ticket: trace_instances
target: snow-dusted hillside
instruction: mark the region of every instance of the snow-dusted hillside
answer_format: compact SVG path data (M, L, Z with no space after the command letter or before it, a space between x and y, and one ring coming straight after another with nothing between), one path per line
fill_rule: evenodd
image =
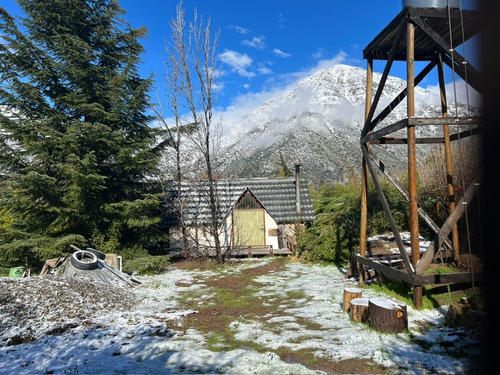
M281 157L293 169L294 162L301 162L303 174L308 180L315 183L343 181L352 172L359 173L361 160L361 152L359 141L364 119L366 87L366 71L361 68L341 64L322 70L303 80L283 95L267 101L261 106L242 117L240 121L231 126L229 134L223 134L221 158L225 177L264 177L275 176L279 170ZM441 111L439 97L431 91L416 87L416 117L440 116ZM388 77L378 108L380 110L393 100L406 86L406 81L393 77ZM378 152L391 154L385 158L387 165L396 168L404 167L406 150L405 146L392 146ZM389 124L406 117L406 101L397 106L381 125ZM425 130L435 136L440 129L436 127L429 127ZM381 77L381 73L374 73L375 91Z

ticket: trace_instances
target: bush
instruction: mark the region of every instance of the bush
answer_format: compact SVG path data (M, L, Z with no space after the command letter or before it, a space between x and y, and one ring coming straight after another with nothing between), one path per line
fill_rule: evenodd
M134 259L125 260L122 268L123 272L130 274L134 273L142 275L152 275L157 274L163 271L170 263L171 255L164 255L162 256L146 256Z
M298 234L298 249L299 255L313 261L334 263L340 266L346 265L353 254L356 254L359 248L361 204L361 182L359 178L352 177L348 183L325 184L318 190L312 188L311 193L316 216L316 220L303 232ZM372 182L368 192L368 226L367 231L370 236L390 231L390 226L384 214L380 200ZM383 179L381 184L390 206L396 208L392 213L395 221L399 228L408 228L408 204L405 199L390 182Z

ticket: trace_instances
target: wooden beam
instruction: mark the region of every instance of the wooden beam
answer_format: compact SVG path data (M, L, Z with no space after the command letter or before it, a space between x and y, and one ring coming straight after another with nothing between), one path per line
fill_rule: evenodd
M403 129L407 127L408 123L408 119L404 119L399 121L374 132L372 132L363 137L362 136L361 142L364 143L370 142L374 140L378 139L384 136L392 133L401 129Z
M361 133L362 136L366 135L369 131L369 125L372 119L380 98L392 65L397 45L399 44L405 28L405 23L401 23L398 29L397 34L394 40L390 54L388 57L386 65L381 79L378 86L373 103L370 107L370 111L366 119L364 127Z
M378 139L371 139L367 137L364 138L363 141L368 140L372 144L407 144L407 138L401 138L387 137L383 136ZM482 133L480 128L473 128L475 129L466 130L459 133L455 133L449 136L451 141L455 141ZM430 137L428 138L416 138L414 143L421 144L440 144L444 143L444 137Z
M382 161L370 150L369 151L370 160L379 167L379 169L405 198L408 202L409 198L409 194L407 190L399 183L399 181L390 174L385 167ZM431 229L433 229L434 233L438 233L440 229L437 224L433 221L431 217L427 215L425 211L420 207L418 207L418 213L421 218L428 224ZM451 249L452 245L450 241L447 238L444 242L448 248Z
M397 227L394 220L384 193L374 169L371 162L367 162L366 164L368 167L371 176L374 183L386 216L394 236L405 265L408 272L414 273L415 271L410 261ZM364 157L366 161L369 161L369 154L366 145L361 145L362 152Z
M481 78L479 73L473 66L469 64L465 58L464 58L450 46L449 42L444 40L437 32L427 25L425 23L420 17L412 17L411 20L435 42L436 46L440 48L443 55L443 61L463 79L479 92L481 92Z
M376 116L376 118L371 121L370 126L370 131L374 129L381 121L386 118L389 114L399 103L403 101L407 94L406 88L401 91L399 95L385 108ZM436 61L434 59L423 69L415 79L415 85L418 85L436 65Z
M417 126L424 125L477 125L482 123L482 119L479 117L429 117L425 118L419 117L412 117L407 119L408 121L408 125L413 125Z
M454 211L450 214L441 228L421 258L416 268L416 274L421 275L432 261L435 255L436 250L440 248L443 243L450 233L453 227L457 222L465 211L469 202L473 199L478 188L479 183L472 182L467 189L464 196L457 204Z
M359 263L372 268L377 271L389 278L399 282L404 282L410 285L413 285L413 275L407 272L397 269L381 264L378 262L367 259L358 255L357 260Z
M382 137L382 138L369 142L372 144L408 144L408 140L409 139L405 138ZM439 137L437 138L415 138L415 144L440 144L444 143L444 139L443 137Z
M399 282L403 282L411 286L417 286L443 284L453 284L479 282L484 281L484 274L482 271L474 272L467 272L444 274L412 275L404 271L382 264L377 261L365 258L357 255L357 262L373 269L377 272L392 280Z
M417 275L413 276L413 285L426 285L445 284L470 283L483 281L484 277L483 272L464 272L462 273L438 274L421 275Z

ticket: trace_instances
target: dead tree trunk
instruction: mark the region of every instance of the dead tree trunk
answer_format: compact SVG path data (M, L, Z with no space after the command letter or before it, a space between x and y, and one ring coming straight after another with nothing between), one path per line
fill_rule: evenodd
M369 300L366 298L355 298L351 300L349 312L350 316L350 320L354 322L364 322L368 321L368 310Z
M395 332L400 333L408 330L407 308L405 304L395 302L385 298L373 298L369 300L368 310L369 324L371 328L381 332Z
M343 311L345 312L349 310L350 304L352 299L356 298L360 298L362 294L361 289L355 288L346 288L345 290L344 288L343 303Z

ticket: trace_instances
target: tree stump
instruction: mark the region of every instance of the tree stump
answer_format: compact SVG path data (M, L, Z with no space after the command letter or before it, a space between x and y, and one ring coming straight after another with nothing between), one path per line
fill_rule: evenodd
M358 322L364 322L368 321L368 310L369 300L366 298L356 298L351 300L349 312L351 321Z
M350 304L352 299L356 298L360 298L362 294L361 289L355 288L346 288L345 290L344 288L343 303L343 311L345 312L349 310Z
M369 300L368 312L369 327L381 332L395 332L400 333L408 330L407 308L405 304L392 301L385 298L373 298Z

